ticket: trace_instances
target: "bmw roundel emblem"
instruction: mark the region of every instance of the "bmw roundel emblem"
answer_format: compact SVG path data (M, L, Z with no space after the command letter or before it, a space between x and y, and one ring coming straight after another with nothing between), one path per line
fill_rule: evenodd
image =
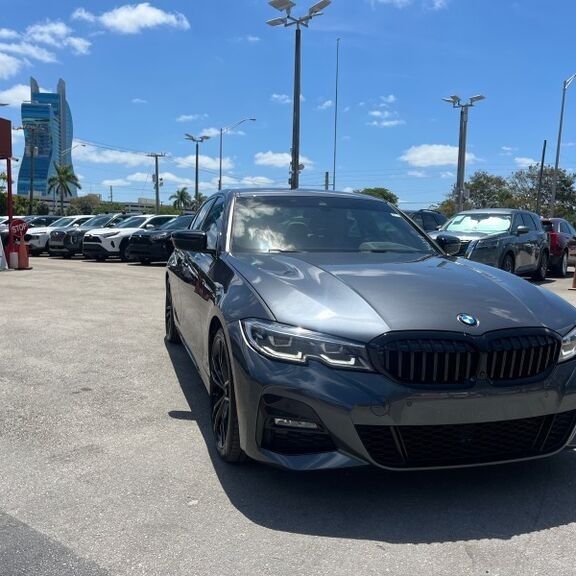
M462 313L457 315L457 317L458 321L459 321L467 326L472 327L477 327L479 324L479 320L476 318L472 316L467 314Z

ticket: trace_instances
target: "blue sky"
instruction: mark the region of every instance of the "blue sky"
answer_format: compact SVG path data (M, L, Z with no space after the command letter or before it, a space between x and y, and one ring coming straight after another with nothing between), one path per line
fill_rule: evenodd
M184 139L184 133L213 136L201 145L200 190L207 195L217 189L218 130L250 116L256 118L224 136L224 185L229 186L286 186L291 138L294 37L293 28L269 27L265 21L281 15L264 0L157 0L131 4L116 0L0 0L0 102L12 104L0 110L17 127L20 123L19 103L29 97L29 77L34 75L43 90L54 91L59 77L66 80L76 139L94 144L73 149L74 165L86 193L107 194L111 184L117 201L153 196L153 162L145 152L166 152L160 164L163 204L179 186L194 187L194 145ZM322 187L325 171L332 171L336 40L340 38L340 78L336 186L341 189L384 186L395 192L406 207L426 206L443 199L455 182L459 115L441 99L454 93L464 98L480 93L487 97L470 110L467 175L478 169L506 176L518 168L539 161L544 139L548 139L547 164L554 161L563 80L576 72L576 61L572 57L576 3L572 0L335 0L303 33L301 153L305 167L301 175L301 186ZM560 166L576 170L576 83L568 89ZM293 14L302 15L314 1L299 1ZM22 132L15 132L15 155L22 153Z

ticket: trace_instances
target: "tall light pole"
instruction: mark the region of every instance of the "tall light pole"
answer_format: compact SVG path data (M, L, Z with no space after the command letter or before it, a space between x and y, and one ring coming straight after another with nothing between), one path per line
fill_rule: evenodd
M232 125L219 129L219 171L218 190L222 190L222 173L223 151L223 134L232 130L245 122L250 121L254 122L257 118L245 118Z
M463 210L464 198L465 164L466 154L466 144L468 116L468 109L473 106L478 101L485 99L484 95L477 95L470 97L467 103L462 103L459 96L453 95L447 98L443 98L444 101L451 103L454 108L460 108L460 117L459 140L458 155L457 178L456 186L457 198L457 211Z
M563 81L560 118L559 125L557 146L554 171L552 179L550 206L550 217L554 217L556 196L558 174L560 153L562 133L565 101L566 93L567 89L576 77L575 73L567 79Z
M284 17L272 19L266 22L271 26L277 26L281 25L285 27L296 26L295 33L295 54L294 77L293 116L292 141L290 175L290 189L297 189L299 186L300 158L300 109L301 87L301 26L308 27L309 23L313 18L322 14L322 10L331 4L331 0L322 0L313 5L309 10L307 15L299 18L292 16L291 12L296 4L290 0L269 0L270 5L280 11L286 13Z
M190 134L185 134L185 139L195 142L195 190L195 209L198 210L199 190L199 144L209 139L209 136L205 136L196 137Z

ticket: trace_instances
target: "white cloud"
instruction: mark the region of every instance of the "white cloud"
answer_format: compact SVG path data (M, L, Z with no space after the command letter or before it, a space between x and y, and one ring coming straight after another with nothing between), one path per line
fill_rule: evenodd
M278 94L274 93L270 98L272 102L274 102L282 104L288 104L292 103L292 100L288 95L284 94Z
M319 110L326 110L332 107L333 105L333 101L330 99L324 101L316 108Z
M129 182L123 179L106 179L102 181L102 185L107 187L111 186L114 187L123 187L128 186L131 184Z
M354 192L354 188L349 186L342 189L343 192Z
M426 178L427 176L427 174L425 172L414 170L410 171L408 171L407 174L409 176L417 178Z
M393 127L407 124L404 120L396 119L394 120L379 120L381 121L376 120L368 123L369 126L381 127L385 128L389 127Z
M13 30L8 29L4 28L0 28L0 39L16 39L20 37L19 33Z
M7 53L26 58L30 58L47 63L56 62L57 60L54 54L41 47L28 43L21 42L12 44L0 43L0 53Z
M255 43L259 43L261 40L261 38L257 36L253 35L248 35L246 36L242 36L235 38L236 43L237 42L245 42L255 44Z
M205 136L209 138L214 138L219 136L220 132L221 131L217 128L211 127L202 130L200 136Z
M182 13L176 12L170 13L150 5L149 1L138 4L126 4L97 16L81 7L72 14L72 19L94 23L98 23L110 31L122 34L139 34L144 30L164 26L185 30L191 29L187 19Z
M453 179L455 176L456 175L452 172L448 171L444 171L440 173L440 178L443 179Z
M64 45L70 47L75 55L85 55L90 52L91 42L82 38L76 37L69 37L64 41Z
M30 99L30 90L29 86L23 84L19 84L0 92L0 102L5 103L13 107L19 107L23 101ZM0 75L2 68L2 56L0 53Z
M277 168L285 168L290 166L291 160L291 155L288 153L275 153L271 151L266 152L260 152L255 154L254 161L256 165L265 166L269 166ZM310 168L314 166L313 161L306 157L301 155L300 158L300 162L306 166L304 167Z
M527 168L533 165L536 165L540 163L536 160L532 158L526 157L516 157L515 156L514 161L518 167L523 168Z
M246 177L242 178L241 183L246 186L260 187L269 186L275 182L267 177L257 176L255 177Z
M19 73L24 64L22 60L18 59L6 54L0 53L0 79L5 80L14 76Z
M404 152L400 159L415 167L445 166L447 165L456 166L458 162L458 147L454 146L435 144L431 145L425 144L426 145L413 146ZM473 164L478 158L472 153L466 153L466 161Z
M207 118L209 116L206 114L184 114L179 116L176 120L178 122L188 122L198 120L203 118Z
M380 96L380 105L383 106L387 106L396 102L397 100L396 96L392 94L385 96Z
M86 146L75 148L75 158L80 162L100 164L116 164L131 167L151 165L152 159L143 153L121 151L119 150L99 149L87 143Z
M373 111L369 111L369 115L378 118L383 118L383 119L391 117L393 114L390 112L386 110L382 111L383 110L371 110Z
M503 156L511 156L513 152L517 151L518 149L513 147L507 146L501 146L502 153L501 151L500 155Z
M215 170L219 169L219 157L211 157L199 154L199 169ZM195 166L195 154L183 157L175 157L174 161L179 168L190 168ZM228 157L224 157L222 160L222 166L223 170L230 170L234 168L234 162Z
M446 8L448 4L448 0L427 0L425 3L425 7L432 10L440 10Z
M60 21L54 21L46 20L46 22L39 24L35 24L27 27L25 34L27 39L36 43L44 43L56 47L60 47L65 39L71 35L72 31L66 24Z
M144 99L140 98L133 98L131 101L132 103L137 104L148 104L148 101Z

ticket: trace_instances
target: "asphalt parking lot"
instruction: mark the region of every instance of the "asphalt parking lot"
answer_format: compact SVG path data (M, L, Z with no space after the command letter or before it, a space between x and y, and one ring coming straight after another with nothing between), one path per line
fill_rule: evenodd
M552 459L490 468L420 473L392 473L370 468L298 475L251 463L234 467L220 462L212 446L207 394L182 348L165 344L163 337L164 267L43 258L32 258L33 271L0 272L0 297L4 308L0 318L0 576L249 575L499 575L573 575L576 556L576 453L568 451ZM576 292L568 292L572 279L544 282L545 287L576 303Z

